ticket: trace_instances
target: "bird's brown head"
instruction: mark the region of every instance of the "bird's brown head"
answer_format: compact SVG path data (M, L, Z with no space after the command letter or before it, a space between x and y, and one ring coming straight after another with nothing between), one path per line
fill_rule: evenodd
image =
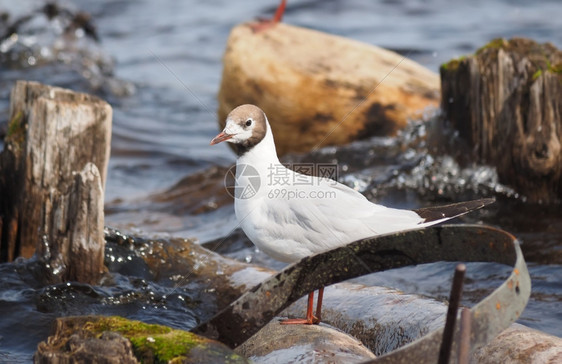
M249 104L245 104L237 107L230 112L226 119L226 125L222 132L218 134L215 138L211 140L210 145L214 145L224 141L234 144L237 154L242 155L263 140L267 132L267 120L264 112L257 106Z

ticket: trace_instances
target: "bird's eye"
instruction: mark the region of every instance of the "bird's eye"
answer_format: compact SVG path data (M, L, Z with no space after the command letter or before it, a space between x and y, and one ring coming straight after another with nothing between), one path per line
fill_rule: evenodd
M246 126L250 126L252 123L252 119L248 119L245 124Z

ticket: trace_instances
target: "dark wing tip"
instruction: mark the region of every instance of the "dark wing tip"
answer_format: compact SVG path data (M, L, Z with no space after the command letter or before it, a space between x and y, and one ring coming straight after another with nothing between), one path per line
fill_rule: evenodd
M447 218L452 218L463 215L469 212L479 209L495 202L495 198L485 198L481 199L455 203L447 205L443 205L439 206L422 208L414 210L420 217L424 218L424 222L429 222Z

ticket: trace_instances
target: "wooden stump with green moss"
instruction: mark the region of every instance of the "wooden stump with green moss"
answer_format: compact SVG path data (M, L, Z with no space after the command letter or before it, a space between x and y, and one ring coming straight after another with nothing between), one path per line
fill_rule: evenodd
M216 341L205 338L189 332L170 328L165 326L145 323L115 316L109 317L99 316L62 317L56 320L54 332L45 342L41 342L34 357L34 362L44 364L83 362L102 363L235 363L249 363L246 359L236 354L226 346Z
M562 52L549 43L539 44L529 39L516 38L509 40L495 39L472 55L451 61L441 66L442 107L446 118L475 151L479 161L496 166L501 182L512 186L532 202L553 202L562 199Z

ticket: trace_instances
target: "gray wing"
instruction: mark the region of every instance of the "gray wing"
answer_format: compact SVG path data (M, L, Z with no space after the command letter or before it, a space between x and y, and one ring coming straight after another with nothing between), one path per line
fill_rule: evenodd
M300 198L288 199L277 199L264 205L263 215L268 217L269 224L268 229L283 237L305 242L310 246L315 247L310 252L315 253L341 246L362 238L413 228L424 220L413 211L388 208L384 206L371 203L360 193L344 185L331 180L320 180L316 186L304 186L298 191L302 192Z

